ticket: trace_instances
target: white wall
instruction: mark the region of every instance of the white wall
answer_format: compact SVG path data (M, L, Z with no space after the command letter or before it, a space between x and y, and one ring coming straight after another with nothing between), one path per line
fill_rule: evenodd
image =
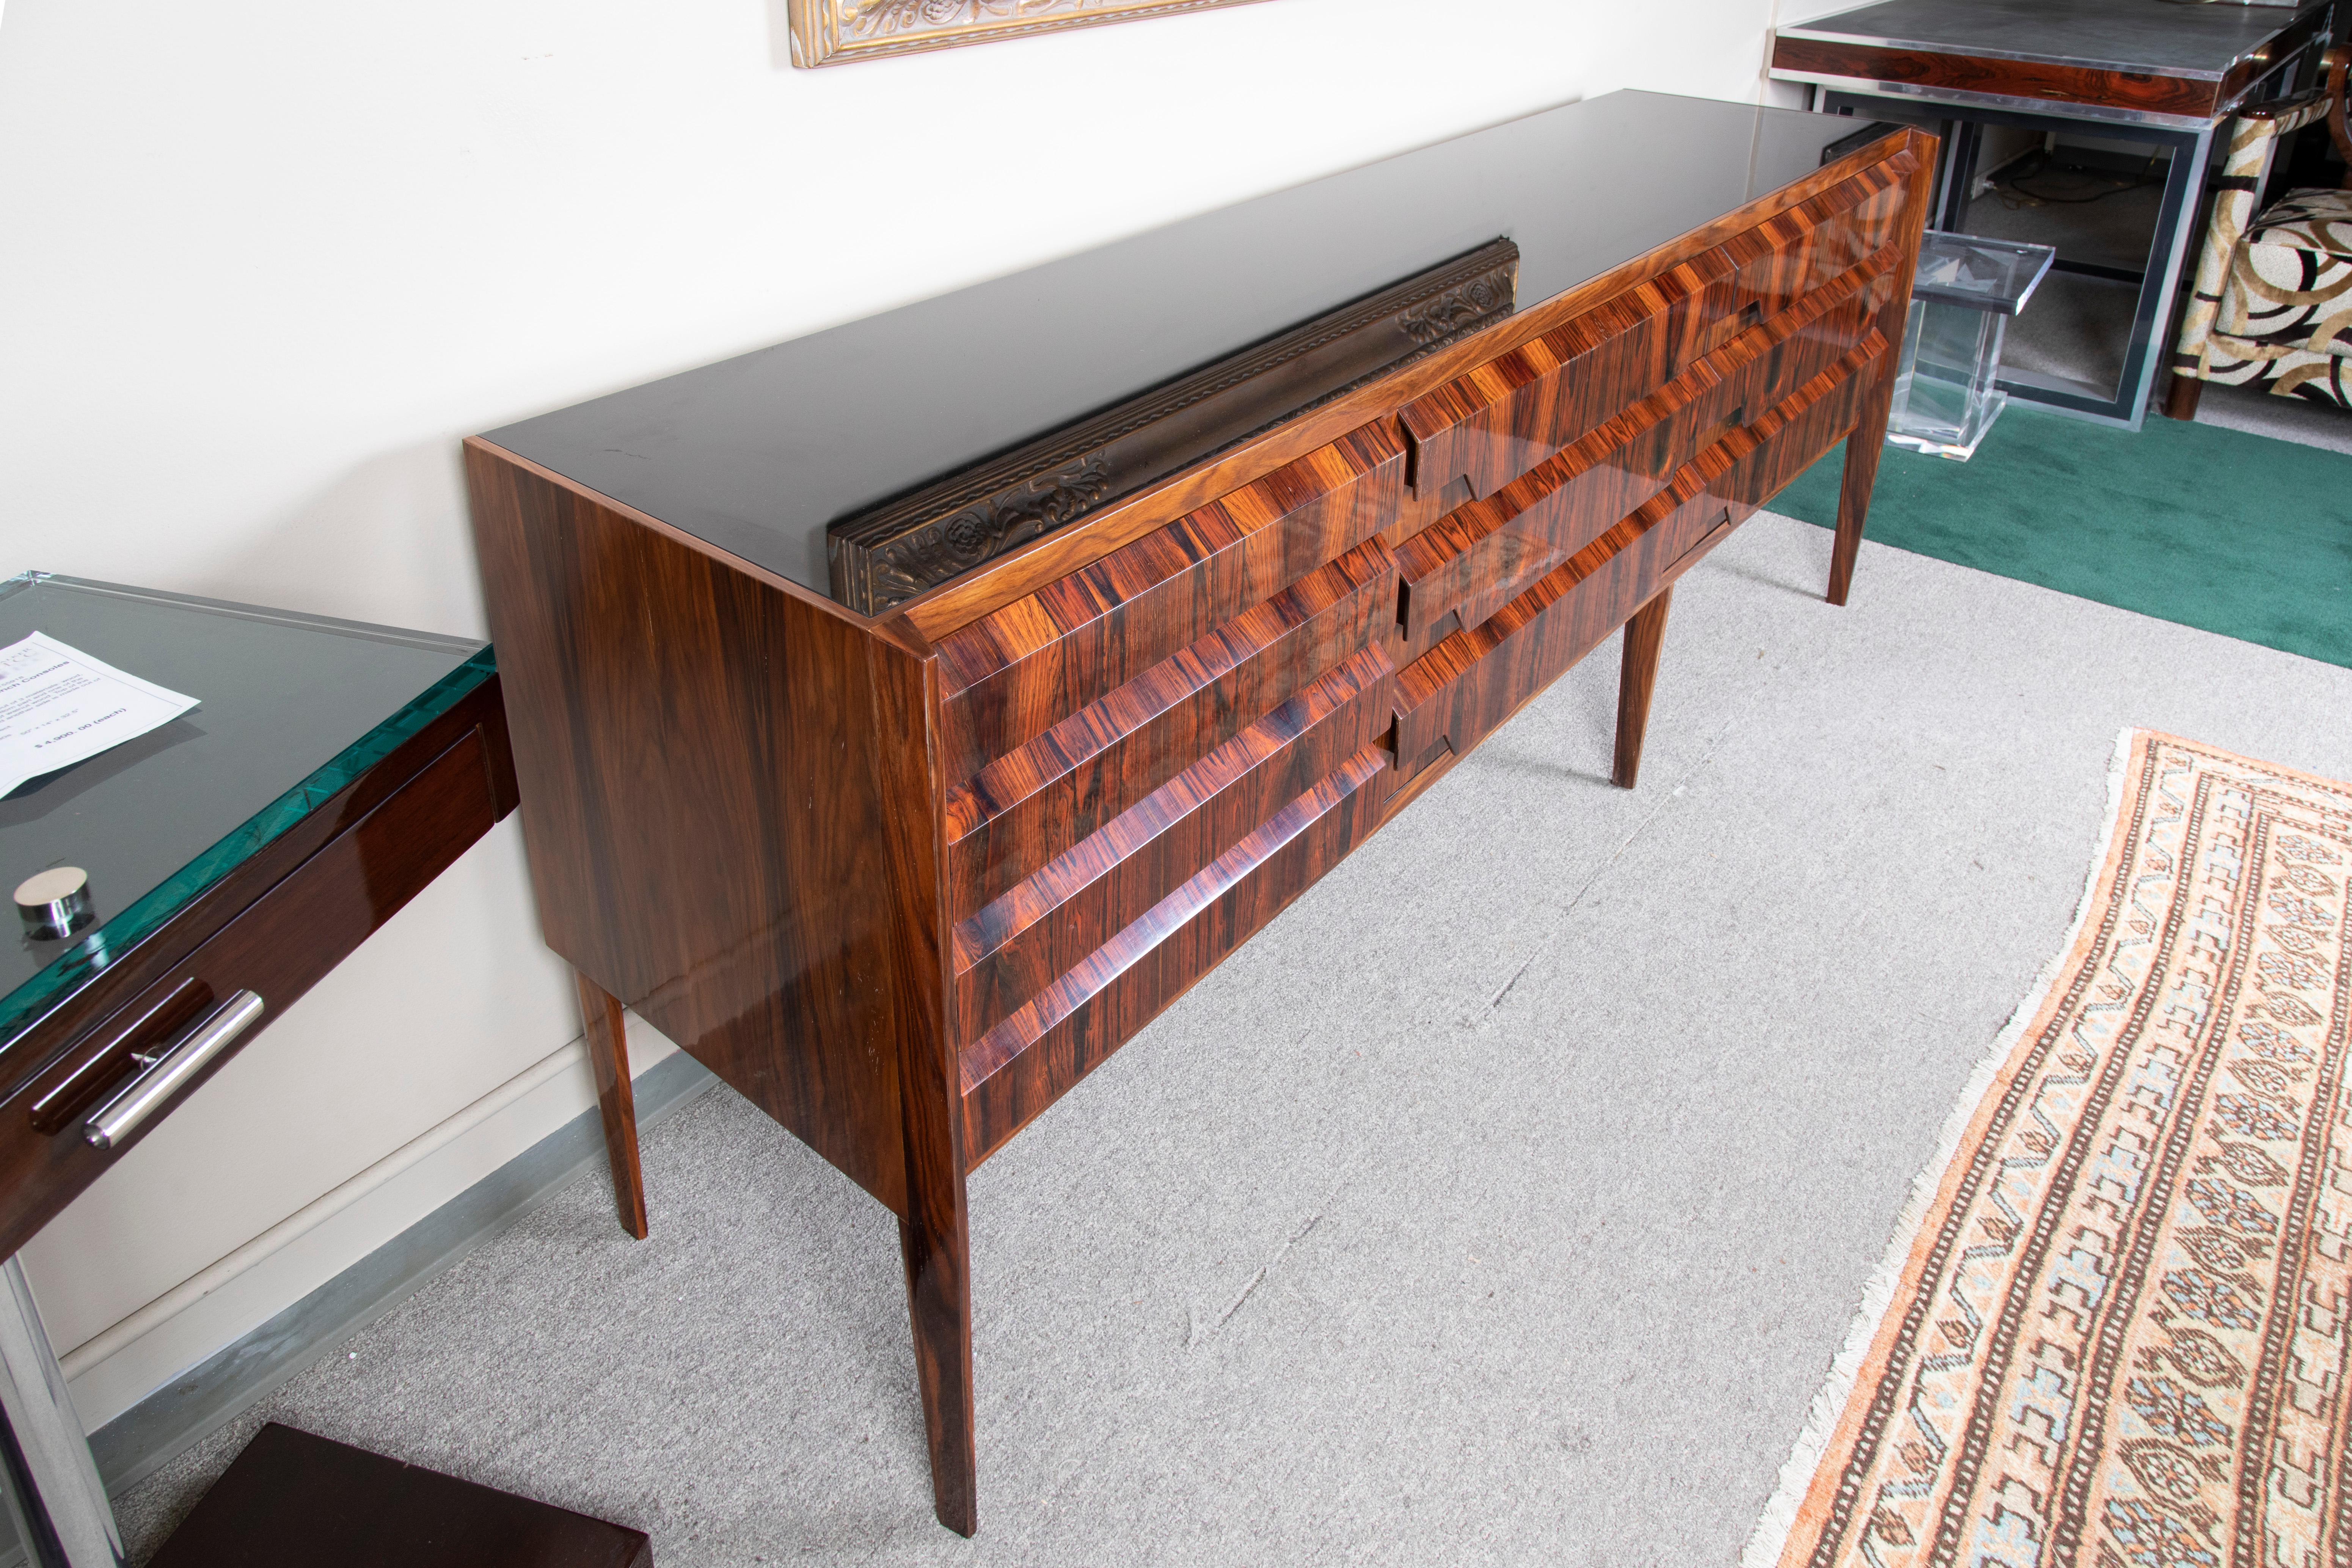
M1034 263L1177 216L1557 103L1626 86L1755 100L1772 0L1288 0L812 72L787 68L782 0L409 0L394 6L274 0L9 0L0 44L0 570L38 568L449 632L483 630L457 461L462 434ZM290 1301L593 1100L565 1049L579 1029L560 968L538 944L513 823L504 826L126 1158L27 1250L33 1278L93 1426Z

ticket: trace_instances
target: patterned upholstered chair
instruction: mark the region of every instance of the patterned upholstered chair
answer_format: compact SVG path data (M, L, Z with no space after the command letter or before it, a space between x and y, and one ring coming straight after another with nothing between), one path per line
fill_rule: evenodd
M2255 217L2252 210L2279 136L2325 118L2336 148L2352 166L2352 132L2347 132L2346 81L2352 48L2338 45L2324 57L2328 79L2322 90L2242 110L2231 123L2227 158L2216 186L2213 217L2202 247L2172 366L2175 377L2165 408L2173 418L2193 418L2203 384L2264 384L2273 393L2352 409L2352 172L2342 190L2295 189Z

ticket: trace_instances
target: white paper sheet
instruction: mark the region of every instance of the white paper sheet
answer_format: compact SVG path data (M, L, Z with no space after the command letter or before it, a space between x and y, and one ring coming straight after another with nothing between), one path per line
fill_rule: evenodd
M126 673L37 631L0 651L0 796L30 779L81 761L155 729L197 706L200 700L172 691Z

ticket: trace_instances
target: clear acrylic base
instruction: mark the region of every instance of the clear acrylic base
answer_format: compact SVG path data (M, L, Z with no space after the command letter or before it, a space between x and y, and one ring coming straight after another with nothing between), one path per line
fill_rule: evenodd
M1970 458L2009 400L2008 393L1995 390L1974 403L1967 424L1955 433L1929 436L1903 431L1890 426L1886 437L1886 443L1926 454L1963 462Z

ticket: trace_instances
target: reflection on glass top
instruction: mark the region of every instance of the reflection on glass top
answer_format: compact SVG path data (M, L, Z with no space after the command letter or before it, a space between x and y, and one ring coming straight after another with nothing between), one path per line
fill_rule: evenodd
M507 426L488 436L492 442L822 594L827 592L826 525L1503 237L1522 251L1517 305L1523 310L1817 169L1830 145L1856 132L1853 120L1627 91L1541 113L1216 211L1007 277Z
M1948 53L2032 60L2208 79L2217 79L2294 21L2301 12L2292 5L2168 3L2165 0L1884 0L1878 3L1779 29L1783 36L1853 40Z
M0 801L0 885L12 889L35 872L66 864L86 870L97 923L61 940L33 940L14 915L0 952L0 1041L11 1039L106 964L490 676L492 654L483 643L35 574L0 582L0 647L37 630L129 673L198 699L199 705L172 722L82 763L29 781Z
M1925 232L1914 288L1915 297L1948 302L2011 316L2019 314L2054 261L2054 247L1986 238L1932 230Z

